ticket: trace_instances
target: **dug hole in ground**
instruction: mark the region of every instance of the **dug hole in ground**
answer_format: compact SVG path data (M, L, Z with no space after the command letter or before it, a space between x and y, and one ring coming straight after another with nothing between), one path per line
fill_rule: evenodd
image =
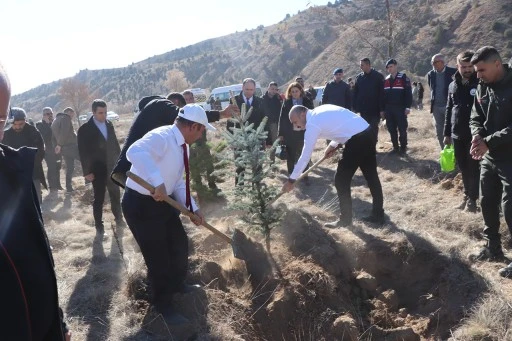
M352 228L325 229L323 223L336 219L339 209L333 182L336 160L326 160L310 176L310 185L298 184L294 191L283 196L275 205L282 205L285 211L283 222L272 233L270 259L260 248L250 263L233 258L231 246L201 227L196 227L185 218L190 244L190 282L204 284L204 290L176 297L177 310L194 322L192 330L180 335L160 324L149 308L145 264L128 228L116 228L107 199L104 210L106 236L96 236L92 216L92 187L85 184L78 171L73 181L76 190L72 195L43 193L44 219L55 261L61 303L74 340L451 340L510 340L512 281L500 277L496 272L504 263L470 262L467 256L482 245L481 231L483 226L481 213L469 213L453 209L462 199L460 175L439 173L439 149L428 111L413 111L409 117L409 149L407 158L390 155L389 133L383 128L379 133L377 161L384 194L386 224L380 229L359 219L371 212L371 195L359 170L354 177L352 185L354 223ZM234 179L229 178L219 186L227 197L212 203L202 203L202 209L209 223L231 236L234 228L242 230L256 243L263 243L262 236L241 223L240 212L229 211L224 206ZM132 118L122 116L116 127L118 137L126 136ZM280 173L269 181L279 186L286 177L285 163L280 161ZM321 157L326 142L319 140L312 161ZM503 246L507 249L511 238L502 221ZM222 137L211 133L208 138L214 141ZM216 125L222 129L226 123Z

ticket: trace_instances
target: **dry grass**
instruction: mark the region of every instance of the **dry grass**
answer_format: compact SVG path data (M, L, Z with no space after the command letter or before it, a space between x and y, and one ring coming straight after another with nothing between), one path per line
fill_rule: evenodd
M298 189L280 199L277 205L285 205L288 212L283 223L272 235L272 253L284 279L276 286L269 282L259 288L252 287L243 263L235 260L230 247L205 230L187 224L191 248L190 279L205 285L207 307L203 322L199 323L197 340L290 340L335 339L332 321L342 313L354 315L362 339L385 332L369 323L369 316L386 316L394 326L410 326L422 339L485 340L506 340L510 338L512 285L510 281L497 276L498 263L468 263L467 256L481 242L482 215L456 211L452 208L463 196L453 176L439 173L437 164L438 150L429 113L415 110L410 116L409 157L401 159L385 153L391 148L387 132L381 128L378 149L379 175L382 183L388 222L381 230L360 221L371 209L371 196L361 173L357 172L353 181L354 225L352 229L325 230L320 226L340 213L332 180L336 164L327 161L312 173L310 186L298 185ZM142 322L148 308L144 284L145 268L142 257L128 229L117 232L125 258L120 253L112 231L107 225L105 238L96 238L92 221L91 190L78 175L74 180L76 191L70 198L61 193L56 197L44 196L44 217L56 264L61 305L76 340L148 340L159 339L143 331ZM243 229L253 240L261 237L245 228L234 212L229 212L214 203L203 208L210 223L230 235L235 227ZM400 308L406 308L409 313L405 318L378 302L381 311L368 303L380 290L396 290ZM368 291L355 282L353 274L363 270L378 280L377 292ZM125 118L116 127L120 139L127 133L130 120ZM313 160L319 159L325 145L322 140L317 146ZM286 319L268 320L268 316L285 312ZM441 183L446 179L456 185L446 190ZM104 220L114 221L106 204ZM221 187L229 196L230 178ZM268 180L277 185L281 183L281 176ZM209 138L221 138L218 132Z

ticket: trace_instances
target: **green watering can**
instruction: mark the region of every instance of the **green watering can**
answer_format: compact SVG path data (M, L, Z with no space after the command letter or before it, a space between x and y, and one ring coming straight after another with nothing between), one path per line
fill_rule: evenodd
M455 155L453 145L449 144L451 145L445 145L444 149L440 152L440 156L439 163L440 161L441 170L444 172L450 172L454 170L455 168Z

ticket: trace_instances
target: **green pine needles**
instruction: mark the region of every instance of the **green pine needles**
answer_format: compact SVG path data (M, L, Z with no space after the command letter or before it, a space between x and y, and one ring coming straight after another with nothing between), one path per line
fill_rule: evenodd
M241 215L242 220L262 233L265 238L267 250L270 251L270 235L271 231L281 219L283 212L266 204L279 193L280 189L265 182L274 175L276 168L271 161L270 156L271 149L265 150L265 142L267 138L267 133L264 129L267 123L267 118L263 119L260 125L256 127L247 121L252 113L252 107L246 112L246 105L242 104L240 116L230 119L235 123L235 127L229 129L225 133L226 141L233 150L235 156L233 160L236 168L243 170L238 174L237 183L233 190L234 200L228 205L233 208L247 213Z

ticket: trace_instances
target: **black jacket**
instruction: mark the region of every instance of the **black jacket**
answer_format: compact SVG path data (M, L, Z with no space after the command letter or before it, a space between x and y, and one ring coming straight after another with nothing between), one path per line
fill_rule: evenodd
M32 147L37 149L37 154L36 152L32 175L34 179L38 179L45 188L47 187L46 181L42 165L42 160L44 159L45 151L45 147L43 139L40 132L33 126L27 122L21 132L16 132L11 128L4 132L4 136L2 143L16 149L26 146L27 147Z
M437 72L433 69L434 70L429 71L427 75L427 82L429 86L430 90L431 100L431 109L430 111L432 114L433 110L434 103L435 97L436 81L435 72ZM444 73L445 77L445 88L443 92L444 95L444 93L448 94L448 91L449 85L452 81L453 76L457 70L457 69L450 67L446 66L445 69Z
M48 123L44 121L40 121L36 123L36 127L40 133L43 139L45 146L45 151L48 152L54 149L54 145L53 134L51 128L51 123Z
M106 140L94 122L93 116L79 128L77 134L78 148L84 176L93 173L96 178L106 178L112 170L121 152L119 143L112 122L106 120L107 134Z
M448 93L448 100L445 117L444 136L450 136L454 139L469 141L472 139L471 131L469 123L472 109L474 102L475 95L478 84L478 80L474 72L467 85L462 83L462 77L458 71L454 74L454 80L450 83Z
M384 111L399 110L403 111L407 108L411 108L412 100L412 93L411 84L409 78L403 73L399 72L393 80L391 80L391 75L389 75L385 78L384 85Z
M281 109L283 102L279 94L276 94L272 97L268 96L268 90L262 97L263 110L265 114L268 118L268 123L278 123Z
M256 129L260 124L265 116L266 116L264 111L263 102L261 98L253 96L251 106L253 108L251 116L247 120L250 124L254 124L254 129ZM241 110L242 105L244 102L244 98L241 91L240 94L234 97L236 101L237 105ZM239 127L238 123L235 124L233 121L229 120L227 123L227 127L230 132L232 127ZM267 143L268 145L272 144L270 134L268 134ZM264 130L268 132L268 131L268 120Z
M0 210L3 218L8 211L10 219L0 219L0 300L1 304L0 333L2 340L19 340L23 341L34 340L55 341L64 340L62 325L62 312L58 305L57 283L54 268L54 264L46 234L43 227L41 211L32 182L32 174L36 149L23 147L19 150L15 150L4 145L0 144L0 192L5 200L0 200Z
M343 107L351 110L352 106L352 97L349 85L345 82L343 80L337 83L332 79L325 87L322 96L322 104L331 104Z
M293 133L297 133L293 130L293 126L289 118L289 113L293 105L293 101L291 98L284 101L280 114L279 124L278 129L278 136L283 136L285 140L285 143L287 143L286 141L291 139L293 140L296 135ZM310 99L306 97L303 97L303 101L302 105L310 109L314 109L314 105Z
M505 71L505 75L503 79L493 84L486 84L481 81L477 88L475 96L475 102L471 114L470 123L472 135L479 135L483 137L489 149L484 157L491 160L512 162L512 71L507 64L504 64Z
M384 86L383 88L384 79L383 75L372 68L369 74L361 72L356 78L353 95L353 111L360 113L364 116L373 116L380 117L380 113L384 108Z
M129 147L136 141L141 138L150 131L161 126L173 124L179 112L179 107L175 106L172 102L161 96L150 96L142 98L139 102L140 113L134 121L130 129L116 164L111 175L114 182L123 188L126 180L126 172L130 170L131 164L126 157L126 153ZM209 122L219 121L220 116L219 111L206 111Z

